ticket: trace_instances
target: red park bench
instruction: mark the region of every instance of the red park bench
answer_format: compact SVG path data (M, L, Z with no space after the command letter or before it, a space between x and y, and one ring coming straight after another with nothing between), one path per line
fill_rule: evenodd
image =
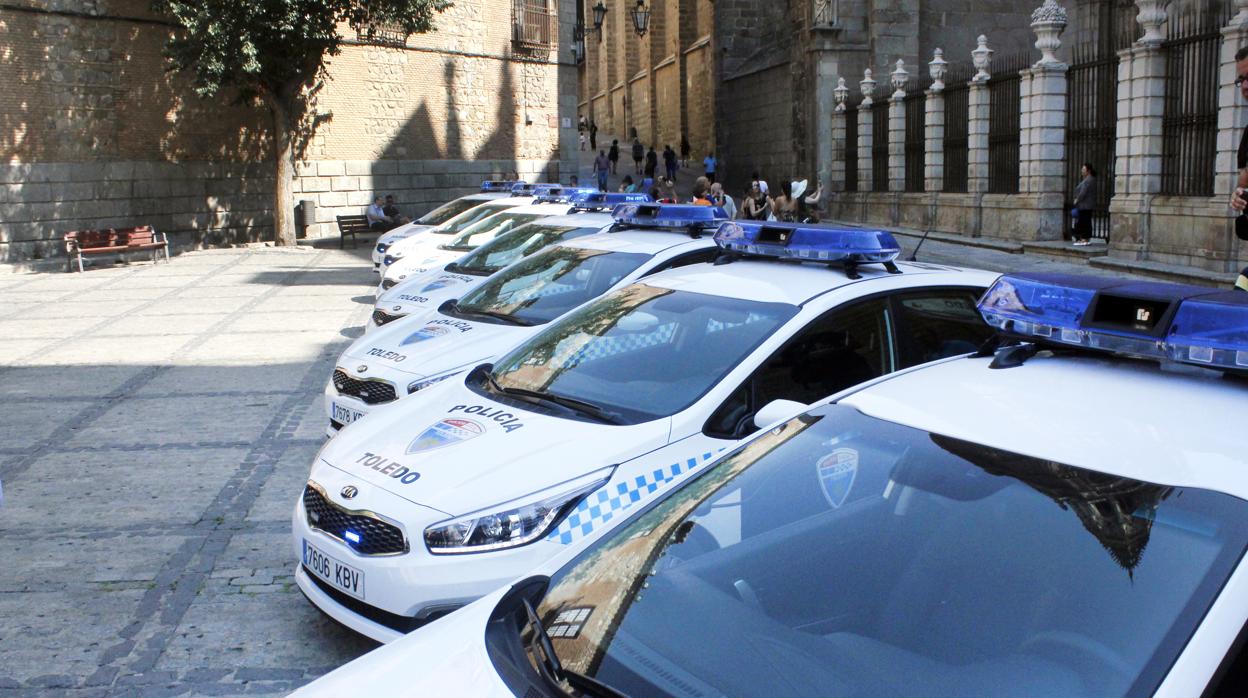
M76 258L79 272L83 271L83 255L120 254L136 251L152 251L153 262L158 259L159 251L163 249L165 260L169 261L168 242L166 234L157 234L149 225L130 228L72 231L65 233L64 239L68 256L67 271L72 271L74 258Z

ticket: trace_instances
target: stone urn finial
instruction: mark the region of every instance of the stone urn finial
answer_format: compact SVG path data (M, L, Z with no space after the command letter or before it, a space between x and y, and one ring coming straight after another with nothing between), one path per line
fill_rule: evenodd
M863 96L862 106L867 107L872 105L873 101L872 97L877 83L873 78L873 74L870 68L864 69L864 78L860 83L860 89Z
M973 65L978 71L972 79L973 82L984 82L990 79L989 67L994 50L988 47L987 43L988 41L986 35L980 35L977 39L978 47L970 53L972 53Z
M1232 19L1229 24L1232 26L1241 26L1248 25L1248 0L1235 0L1235 5L1238 11L1238 12Z
M890 81L895 91L891 96L893 100L904 99L906 86L909 80L909 74L905 67L904 60L900 59L896 62L896 67L890 76Z
M843 112L847 109L847 102L850 90L847 86L846 81L844 77L838 77L838 82L837 86L833 91L834 99L836 106L834 111Z
M1060 37L1067 25L1067 11L1054 0L1045 0L1044 4L1033 12L1031 18L1031 27L1037 36L1035 46L1043 53L1041 58L1034 67L1058 66L1062 65L1054 53L1061 47Z
M1145 33L1138 41L1138 43L1158 45L1164 41L1166 36L1162 28L1167 20L1166 4L1168 0L1135 0L1135 4L1139 9L1136 20L1143 28Z
M934 56L933 60L929 62L929 74L932 80L931 90L938 92L945 88L944 78L947 72L948 63L943 57L943 50L937 47L934 52Z

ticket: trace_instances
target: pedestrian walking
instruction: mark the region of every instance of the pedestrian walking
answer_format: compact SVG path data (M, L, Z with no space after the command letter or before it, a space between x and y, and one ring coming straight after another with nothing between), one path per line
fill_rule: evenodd
M689 142L686 135L682 133L681 137L680 150L680 155L681 167L688 167L688 162L691 150Z
M650 179L654 178L657 167L658 157L653 145L651 145L646 154L645 159L645 177Z
M1236 187L1232 193L1230 205L1233 210L1238 213L1235 223L1236 235L1242 240L1248 240L1248 127L1245 127L1241 136L1237 156L1238 177ZM1236 67L1236 76L1235 84L1239 91L1241 98L1248 101L1248 47L1243 47L1235 53ZM1238 276L1235 287L1248 292L1248 266Z
M676 161L677 155L670 145L665 145L663 155L666 177L668 179L674 180L676 176L677 165Z
M1074 241L1073 246L1087 246L1091 244L1092 230L1092 216L1097 195L1096 171L1092 163L1084 163L1081 169L1082 178L1074 190L1075 218L1075 224L1073 233Z
M715 181L717 162L713 152L710 152L703 161L705 172L705 176L709 182L714 183Z
M645 150L638 137L634 137L631 149L633 158L635 165L635 169L634 174L641 175L643 174L643 167L642 163L645 155Z
M591 118L589 125L589 134L591 150L597 150L597 136L598 128L595 123Z
M593 164L594 173L597 179L597 186L599 191L603 192L607 192L607 180L611 167L611 163L604 150L599 150Z
M587 134L583 131L578 134L579 136L579 145L581 151L585 151L587 143Z
M614 139L608 151L608 156L610 164L610 170L613 175L619 173L617 169L619 157L619 147L618 140Z
M749 190L743 200L742 210L744 219L751 220L767 220L770 213L770 202L765 192L761 189L759 180L753 179Z
M713 182L710 187L710 199L714 204L723 208L729 219L737 219L737 207L732 198L725 193L722 183L718 182Z

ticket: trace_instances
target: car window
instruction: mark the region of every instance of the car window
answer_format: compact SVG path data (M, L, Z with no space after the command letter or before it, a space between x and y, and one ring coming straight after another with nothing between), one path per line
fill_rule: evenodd
M782 399L809 404L864 381L895 370L896 364L888 298L879 297L832 310L805 327L772 356L737 390L720 406L708 421L704 431L709 435L725 438L741 438L755 431L754 414L771 401Z
M968 288L964 289L925 289L893 295L898 327L897 335L902 357L899 369L944 358L974 352L992 335L992 330L983 320L975 305L984 290Z
M487 242L520 226L545 216L544 214L528 213L502 212L464 228L449 242L444 247L449 250L462 251L470 251L478 246Z
M431 233L449 235L457 234L469 226L513 206L502 204L481 204L465 211L453 217L427 232Z
M466 199L456 199L434 209L418 219L415 222L422 225L438 225L467 210L482 203L480 200Z
M712 247L685 253L674 257L659 265L647 272L647 276L671 269L708 262L716 258L719 251L717 247Z
M544 224L539 221L520 226L483 244L454 264L452 271L486 274L493 273L514 262L554 243L596 233L601 228Z

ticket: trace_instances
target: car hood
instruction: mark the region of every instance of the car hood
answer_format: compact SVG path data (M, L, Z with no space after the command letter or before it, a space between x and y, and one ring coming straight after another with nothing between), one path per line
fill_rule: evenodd
M389 245L406 238L434 227L435 226L412 223L408 223L392 229L383 234L378 240L378 243L385 243Z
M411 276L381 295L376 302L376 309L409 315L425 309L436 309L448 300L458 299L487 279L488 277L447 272L441 269L436 269L415 276Z
M396 281L403 281L416 275L423 274L446 264L457 260L467 253L462 250L445 250L436 245L414 250L394 262L386 269L385 278Z
M380 410L340 433L326 445L320 457L328 464L414 503L457 516L521 497L605 467L629 460L667 444L670 432L670 417L627 427L558 417L499 402L469 390L462 380L454 379Z
M339 364L352 369L355 373L376 374L378 369L393 370L419 377L433 376L468 363L473 365L492 359L537 332L540 328L472 321L448 316L434 310L407 316L378 328L356 340L340 357ZM359 371L357 366L368 366L364 372Z

